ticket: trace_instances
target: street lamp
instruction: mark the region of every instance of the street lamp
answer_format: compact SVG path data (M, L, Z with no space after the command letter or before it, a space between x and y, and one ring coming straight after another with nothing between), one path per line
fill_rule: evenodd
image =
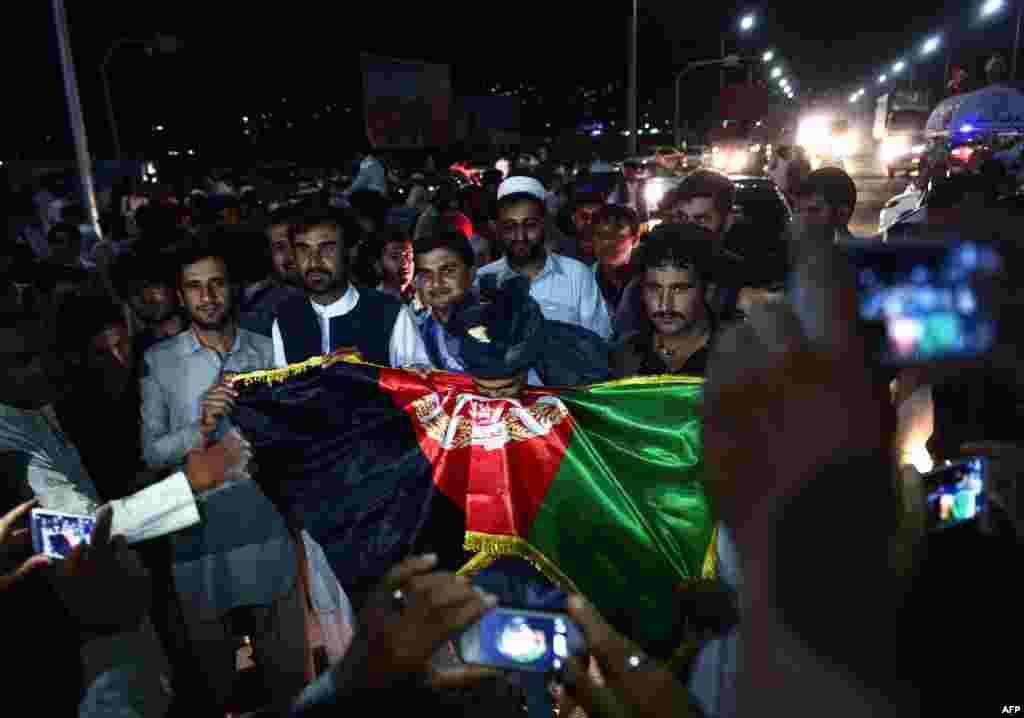
M1024 20L1024 2L1018 2L1017 22L1011 68L1011 81L1016 80L1017 61L1020 50L1020 43L1022 23ZM987 17L1000 11L1004 8L1005 4L1002 0L989 0L982 6L981 13L982 17Z
M932 52L937 49L940 43L940 36L935 36L930 38L923 44L921 53L924 55L930 54Z
M984 17L994 14L1003 9L1004 5L1003 0L988 0L983 6L981 10L981 15Z
M104 92L108 118L113 144L115 159L121 160L121 149L118 128L113 106L109 77L109 66L114 54L118 49L130 45L142 46L148 56L155 53L166 54L172 54L178 52L182 47L181 41L173 36L158 34L151 38L143 40L132 38L120 38L107 49L101 64L101 76Z
M774 52L772 51L768 51L764 53L763 57L763 61L766 63L771 62L774 56Z
M887 80L887 75L884 74L880 76L878 80L879 84L884 84Z
M893 73L899 74L905 67L905 63L903 61L899 61L894 64L892 69Z
M746 15L741 19L740 24L740 29L743 31L749 31L754 27L755 23L755 15Z
M772 70L771 75L772 78L777 78L781 76L782 74L782 70L780 67L776 67Z

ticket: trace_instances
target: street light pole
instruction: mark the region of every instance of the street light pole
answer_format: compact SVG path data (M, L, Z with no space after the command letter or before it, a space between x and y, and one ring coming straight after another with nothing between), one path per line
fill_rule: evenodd
M126 40L121 39L110 46L104 56L101 66L101 76L106 106L107 117L113 145L114 159L120 161L122 158L118 127L113 105L109 79L109 66L114 52L125 44Z
M1011 67L1011 81L1015 81L1017 72L1018 58L1020 51L1020 45L1022 22L1024 18L1024 2L1018 1L1018 8L1016 29L1012 62Z
M724 33L721 38L721 52L720 59L724 62L726 55L726 39ZM726 71L723 63L720 73L720 92L725 90L725 75Z
M99 216L95 196L89 151L72 53L66 13L63 0L53 0L52 6L58 39L65 90L70 122L74 142L82 196L81 201L97 237L102 239L99 223Z
M627 120L629 128L628 156L636 156L638 152L637 99L638 88L637 75L638 6L638 0L633 0L630 36L629 89L628 94Z

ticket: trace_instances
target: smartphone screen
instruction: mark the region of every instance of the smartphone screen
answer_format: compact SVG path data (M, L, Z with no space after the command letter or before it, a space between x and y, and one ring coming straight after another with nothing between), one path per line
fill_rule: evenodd
M992 281L1003 265L995 247L971 242L948 242L920 240L888 243L874 242L852 242L844 247L856 273L859 317L876 358L884 365L910 366L948 360L969 360L983 355L991 349L998 334L994 310L982 301L984 285Z
M31 511L31 525L34 551L56 559L65 558L81 543L89 544L95 525L95 519L90 516L78 515L37 509Z
M984 477L984 465L981 457L966 462L950 465L924 475L922 480L927 488L927 502L929 517L929 527L934 529L947 528L973 518L986 507L983 489Z
M559 670L567 657L585 654L584 634L572 620L560 613L501 608L495 608L490 611L476 624L465 631L459 639L459 654L464 662L504 669L547 673Z

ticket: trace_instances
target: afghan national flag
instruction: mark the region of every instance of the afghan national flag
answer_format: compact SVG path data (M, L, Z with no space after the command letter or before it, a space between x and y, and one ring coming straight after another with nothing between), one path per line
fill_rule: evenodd
M673 585L708 573L713 522L703 488L701 433L702 380L676 377L647 377L573 389L527 388L517 401L476 396L469 376L434 372L428 381L403 371L343 362L326 367L318 358L283 370L242 375L234 383L242 389L237 420L254 447L259 479L266 491L302 516L305 528L320 542L342 583L357 596L412 551L433 550L470 575L501 556L522 557L563 590L585 594L606 615L630 615L634 637L647 644L663 639L676 618Z

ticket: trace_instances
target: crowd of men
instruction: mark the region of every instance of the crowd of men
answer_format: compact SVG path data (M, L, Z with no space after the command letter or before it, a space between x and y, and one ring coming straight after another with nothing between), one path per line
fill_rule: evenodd
M11 655L4 672L48 715L116 716L334 713L376 707L500 713L583 710L591 716L801 714L879 715L915 712L954 668L990 700L1020 703L1019 685L976 633L1020 625L998 583L1019 555L1020 522L1014 485L1017 378L1013 362L951 377L880 376L865 361L836 248L846 241L857 196L853 181L839 169L787 173L787 191L800 225L783 237L735 220L735 187L727 177L704 169L688 175L663 199L656 228L645 234L628 184L605 194L541 171L489 174L469 191L412 192L403 208L391 203L380 162L367 155L350 192L253 213L240 227L229 200L198 216L183 202L104 242L115 249L83 247L74 207L38 237L51 215L27 218L0 249L0 355L6 377L0 396L0 462L4 478L0 604ZM586 632L592 663L569 662L545 700L531 686L438 658L450 637L496 603L496 597L436 568L437 557L409 557L372 590L337 576L299 520L250 478L251 449L231 419L239 396L232 375L296 364L325 354L428 375L433 371L466 372L484 398L515 397L523 386L564 386L666 374L706 377L705 444L719 530L717 580L681 587L681 608L693 622L699 653L684 666L661 664L574 596L568 611ZM897 407L909 384L936 384L936 459L955 458L964 442L1000 441L989 451L999 519L939 538L911 533L916 507L889 453ZM27 556L16 529L34 507L99 516L92 543L60 563ZM531 311L559 337L520 362L497 363L468 332L484 307L497 305L511 325ZM802 266L811 286L802 300L824 308L827 340L817 348L785 302L786 281ZM155 521L188 526L129 546L110 535L121 514L151 509L153 488L162 491ZM386 600L399 585L407 603L398 611Z

